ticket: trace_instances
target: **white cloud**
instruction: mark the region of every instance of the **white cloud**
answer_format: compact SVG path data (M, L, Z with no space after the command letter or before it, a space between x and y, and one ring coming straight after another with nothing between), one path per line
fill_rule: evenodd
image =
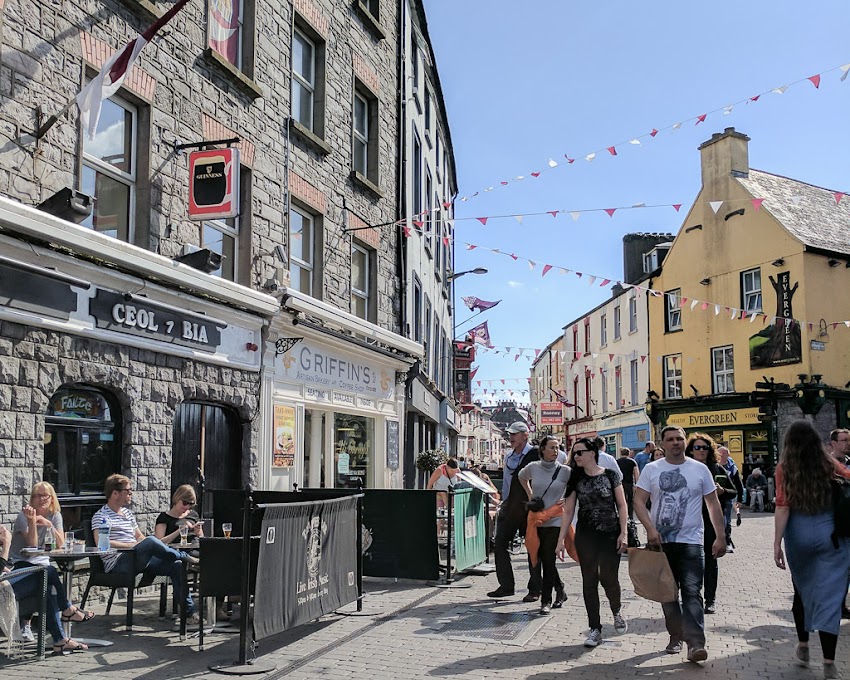
M507 281L507 285L513 288L518 288L523 286L524 284L521 282L512 280L508 280L510 281Z

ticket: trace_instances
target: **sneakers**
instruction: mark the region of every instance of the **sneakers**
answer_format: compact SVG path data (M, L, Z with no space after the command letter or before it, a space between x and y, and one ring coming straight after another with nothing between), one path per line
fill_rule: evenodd
M671 654L677 654L681 653L682 649L682 645L681 641L675 638L671 637L668 644L665 649L666 653Z
M502 598L512 596L514 595L514 590L499 586L498 588L488 593L487 592L487 597L494 598Z
M838 671L834 663L829 663L831 664L824 663L823 668L823 676L825 680L840 680L841 676Z
M589 634L584 643L584 646L591 648L598 646L602 640L602 635L600 629L592 629Z
M734 546L730 544L728 544L726 550L727 554L731 554L735 552Z
M628 625L626 621L621 612L616 612L613 617L614 621L614 627L617 633L622 634L626 633L628 629Z
M539 612L540 615L549 615L551 611L551 605L547 604L543 604L540 609Z
M688 648L687 661L694 663L706 661L708 656L706 649L702 647L691 647L689 643Z
M558 590L560 591L556 591L554 603L553 601L552 606L553 609L559 609L563 607L563 603L567 601L567 596L563 590Z
M707 614L714 614L716 613L715 604L714 602L706 602L704 608L704 613Z
M26 643L30 643L35 642L35 637L31 628L31 625L27 623L21 627L20 639Z
M536 602L540 597L540 593L529 592L529 593L525 595L521 600L526 603Z
M809 667L810 659L810 653L808 645L804 645L798 644L795 649L795 657L798 664L803 667Z

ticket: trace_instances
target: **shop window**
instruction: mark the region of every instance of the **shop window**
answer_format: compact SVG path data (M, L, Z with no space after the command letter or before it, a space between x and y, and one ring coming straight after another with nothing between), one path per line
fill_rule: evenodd
M755 269L742 272L741 277L741 284L742 308L748 312L762 312L762 291L760 269Z
M242 426L235 412L224 406L202 402L183 402L176 409L174 420L171 472L171 490L183 484L191 484L198 490L202 480L205 490L232 489L242 489Z
M668 332L682 330L681 319L681 311L680 307L681 289L676 289L667 292L664 297L665 303L665 330Z
M734 382L734 358L732 346L712 348L712 367L713 389L715 394L729 393L735 391Z
M663 357L664 385L664 399L682 398L682 381L681 354L676 354Z
M92 214L79 224L127 243L133 238L134 217L136 196L138 126L138 113L137 108L116 96L102 102L101 111L93 140L83 131L83 156L81 182L81 190L95 199Z
M375 449L374 440L374 419L361 416L336 413L334 417L334 466L335 488L369 488L374 486Z

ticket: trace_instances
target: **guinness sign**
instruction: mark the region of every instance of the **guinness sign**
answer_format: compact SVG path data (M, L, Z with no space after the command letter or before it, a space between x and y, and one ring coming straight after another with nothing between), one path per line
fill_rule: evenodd
M198 151L192 152L189 156L189 217L196 220L225 219L239 215L239 178L240 174L239 151L236 147L216 150Z

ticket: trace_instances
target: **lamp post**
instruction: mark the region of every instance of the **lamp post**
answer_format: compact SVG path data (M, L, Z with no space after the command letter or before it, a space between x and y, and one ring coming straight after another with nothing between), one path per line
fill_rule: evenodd
M460 272L452 273L448 275L448 280L453 282L455 280L467 274L485 274L489 272L486 268L478 267L473 269Z

